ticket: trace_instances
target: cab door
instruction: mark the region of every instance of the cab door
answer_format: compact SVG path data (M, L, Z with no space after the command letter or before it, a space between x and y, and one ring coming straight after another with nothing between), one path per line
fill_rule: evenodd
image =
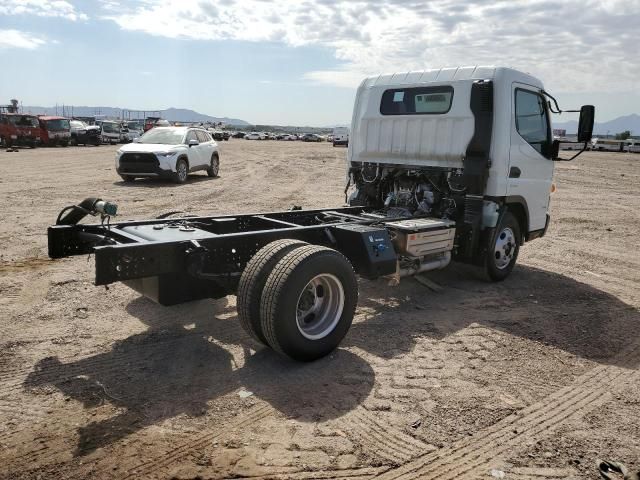
M202 145L200 143L200 138L198 138L196 130L191 130L187 133L186 140L185 139L187 146L191 140L195 140L199 143L197 145L189 146L188 150L189 162L191 171L197 170L203 163Z
M529 224L529 231L539 230L545 227L549 204L550 191L552 182L554 164L552 158L552 140L550 119L547 104L539 88L524 84L512 83L512 121L507 195L524 201L528 210Z

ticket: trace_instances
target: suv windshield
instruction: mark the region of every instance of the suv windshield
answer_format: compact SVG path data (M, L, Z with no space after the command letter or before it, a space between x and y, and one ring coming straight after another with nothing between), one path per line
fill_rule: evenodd
M66 119L54 119L52 120L46 120L45 123L46 121L47 130L54 131L58 131L67 130L70 128L69 121Z
M73 128L85 128L87 127L83 122L79 121L71 121L70 123Z
M139 143L152 144L159 144L176 145L181 144L184 136L184 132L180 130L166 129L161 129L157 128L148 131L139 138Z

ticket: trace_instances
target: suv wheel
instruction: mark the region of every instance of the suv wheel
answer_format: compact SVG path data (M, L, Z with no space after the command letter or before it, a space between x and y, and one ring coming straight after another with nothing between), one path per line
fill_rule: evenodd
M182 184L186 182L188 177L188 165L185 159L180 158L176 164L176 168L175 181Z
M219 173L219 157L215 154L213 154L211 158L210 165L208 169L207 168L207 173L209 177L217 177Z

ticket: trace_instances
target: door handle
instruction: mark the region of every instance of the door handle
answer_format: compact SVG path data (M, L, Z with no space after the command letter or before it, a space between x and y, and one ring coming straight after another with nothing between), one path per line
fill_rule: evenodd
M521 171L518 167L511 167L510 170L509 174L509 178L519 178L522 172Z

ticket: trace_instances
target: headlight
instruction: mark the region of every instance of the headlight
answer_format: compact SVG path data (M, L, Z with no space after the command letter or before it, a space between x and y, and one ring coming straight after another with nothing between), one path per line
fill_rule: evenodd
M122 153L122 149L121 151L120 149L116 151L116 155L119 156L121 156L123 152Z
M178 152L155 152L153 153L157 156L166 157L170 157L176 154Z

